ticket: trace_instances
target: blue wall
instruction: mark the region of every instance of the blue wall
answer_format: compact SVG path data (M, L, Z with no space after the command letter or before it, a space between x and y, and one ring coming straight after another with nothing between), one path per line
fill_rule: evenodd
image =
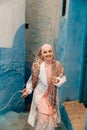
M0 48L0 114L1 113L5 112L9 110L22 111L24 110L24 101L21 97L20 93L16 93L18 94L14 96L12 100L9 104L7 108L2 111L1 110L3 108L6 106L13 95L13 94L21 89L23 89L25 69L25 33L24 29L25 31L25 27L23 24L16 32L16 33L13 40L13 44L12 48Z
M65 73L67 78L67 82L63 85L62 92L62 100L79 100L82 92L81 91L82 87L83 87L81 83L82 83L82 77L83 67L84 51L85 43L84 39L86 34L85 35L86 30L85 28L86 24L87 8L87 1L85 0L77 0L79 1L74 0L70 0L69 10L68 13L68 17L67 19L61 18L63 22L61 22L61 24L62 26L66 28L66 30L64 30L60 33L61 46L61 47L59 47L59 45L57 45L59 48L59 53L62 58L62 54L63 54L64 57L61 59L63 59L63 64L65 69ZM58 55L56 56L60 58ZM61 26L60 25L60 30L61 28ZM62 45L63 45L64 45L63 48ZM60 52L64 52L62 53ZM62 39L64 40L61 40Z

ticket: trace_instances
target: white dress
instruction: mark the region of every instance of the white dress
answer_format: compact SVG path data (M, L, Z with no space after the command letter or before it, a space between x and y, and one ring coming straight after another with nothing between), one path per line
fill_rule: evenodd
M48 100L48 96L47 92L48 88L47 79L46 70L44 64L45 63L41 63L40 67L39 80L37 86L34 90L32 102L30 111L28 119L28 123L33 127L36 129L34 130L55 130L55 125L56 127L55 121L57 115L57 121L56 123L59 123L61 120L59 109L59 104L58 107L58 115L55 114L54 116L52 112L52 107L49 102ZM26 88L29 90L29 94L30 93L32 92L31 83L31 76L29 80L28 80ZM66 81L66 77L64 75L61 79L60 77L60 81L58 84L54 84L59 87ZM57 102L58 104L58 99ZM58 95L57 96L58 98Z

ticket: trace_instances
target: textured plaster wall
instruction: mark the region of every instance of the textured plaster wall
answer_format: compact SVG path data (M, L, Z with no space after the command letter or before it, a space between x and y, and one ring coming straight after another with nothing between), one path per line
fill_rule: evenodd
M0 47L4 47L6 48L10 47L8 48L12 47L13 42L12 42L17 29L17 27L18 29L21 23L22 25L25 20L24 17L20 17L20 20L18 17L19 14L19 16L23 16L25 15L25 11L22 11L25 9L23 8L25 5L25 1L23 0L20 1L22 2L18 2L18 0L11 0L5 1L7 0L1 0L0 3L0 37L1 35L0 40ZM18 14L17 16L17 12Z
M27 41L26 47L27 51L28 49L27 54L27 60L31 60L32 62L32 57L36 54L37 50L41 44L48 43L53 44L55 38L56 39L58 36L58 30L59 20L61 13L61 1L59 0L51 1L53 0L38 0L32 1L26 0L26 22L29 23L29 31L26 31L26 43ZM29 54L31 53L31 55ZM30 50L30 53L29 52Z
M31 65L31 61L32 62L34 57L36 54L38 49L41 45L45 43L49 43L53 45L54 44L54 40L58 37L58 28L61 12L61 0L54 0L56 1L50 0L38 0L32 1L26 0L26 23L29 23L29 29L26 30L26 69L29 70L30 70ZM26 70L26 74L27 76L25 77L29 77L28 76L27 72Z
M83 66L84 54L85 41L83 40L85 39L86 25L87 7L87 1L83 0L78 0L78 2L75 0L70 0L69 10L68 14L68 18L65 24L66 24L66 30L64 30L65 33L64 38L63 35L61 37L66 39L65 40L64 42L62 38L62 43L60 44L64 44L65 42L64 55L64 62L65 72L67 77L67 81L64 86L62 90L62 96L63 100L79 100L82 92L82 87L83 87L81 83L82 81ZM62 25L63 26L64 26L63 22Z
M21 95L22 94L18 93L14 96L15 92L20 91L18 90L23 89L24 80L25 68L25 28L24 24L25 18L25 1L23 0L20 2L13 0L8 2L2 1L0 1L0 7L1 7L3 11L2 14L6 12L8 8L9 6L9 9L11 4L11 10L9 10L8 11L13 11L11 12L9 13L8 14L9 19L5 15L2 15L0 23L2 26L2 28L0 30L0 34L4 35L6 36L1 37L1 39L0 40L4 42L0 42L0 113L7 112L5 111L12 110L19 111L19 112L24 110L24 101L21 97ZM13 16L15 17L14 22L13 20ZM6 20L4 21L3 20L4 18ZM2 21L5 22L2 24ZM8 35L6 35L7 33L8 30ZM20 10L22 11L20 14ZM13 12L17 11L16 13ZM7 22L6 19L6 17L7 18ZM15 6L14 4L15 1ZM12 97L13 95L13 99ZM10 40L7 40L8 39ZM13 100L10 100L11 99ZM9 22L8 21L9 20Z

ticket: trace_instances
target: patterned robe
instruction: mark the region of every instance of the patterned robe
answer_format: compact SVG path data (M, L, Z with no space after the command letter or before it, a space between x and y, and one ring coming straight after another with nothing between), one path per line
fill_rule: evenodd
M27 84L26 88L28 89L29 93L31 93L34 88L33 98L32 101L31 108L28 119L28 122L31 126L36 127L36 124L38 124L38 119L37 117L39 116L37 108L40 109L38 108L42 108L43 112L44 113L48 115L52 115L55 113L57 114L56 120L55 121L52 127L52 129L53 130L53 127L57 126L55 124L61 121L59 109L58 100L58 91L57 93L58 89L57 88L61 86L66 80L66 77L64 75L64 70L60 62L55 60L53 63L52 68L53 72L52 70L52 75L57 76L55 77L60 78L60 82L56 84L50 84L50 90L49 87L47 80L47 77L45 68L44 63L40 61L34 62L33 66L32 67L32 72L31 76L28 81ZM41 107L41 104L43 105L42 106L47 106L45 105L44 104L47 102L47 104L50 104L48 105L52 107L49 107L48 113L46 113L47 111L46 107L42 107ZM45 127L51 127L50 128L50 130L51 130L52 121L50 118L50 121L47 125L49 124L50 125ZM47 99L46 97L45 99L46 95L47 92L49 88L49 95L48 93ZM42 129L38 127L39 128L34 128L37 130ZM49 114L49 113L51 110L53 111ZM44 119L45 121L46 119L46 115ZM48 130L49 130L49 128L45 129ZM47 120L46 122L43 124L46 124ZM37 125L40 126L40 125L41 124ZM45 95L45 97L43 96ZM46 126L42 126L44 127ZM43 130L45 130L44 128ZM42 103L45 103L43 104Z

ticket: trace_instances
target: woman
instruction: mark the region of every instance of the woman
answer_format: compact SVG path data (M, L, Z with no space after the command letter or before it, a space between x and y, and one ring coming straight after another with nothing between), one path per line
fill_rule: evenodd
M58 100L58 90L57 88L61 86L66 80L66 78L64 75L64 70L60 62L56 60L55 59L54 53L52 48L51 45L47 44L44 44L40 49L38 55L38 57L36 57L34 62L33 63L32 68L31 75L28 81L26 86L26 90L23 91L23 93L22 97L26 97L34 90L32 102L30 111L28 119L28 123L37 130L55 130L55 128L60 121L61 121L59 109Z

